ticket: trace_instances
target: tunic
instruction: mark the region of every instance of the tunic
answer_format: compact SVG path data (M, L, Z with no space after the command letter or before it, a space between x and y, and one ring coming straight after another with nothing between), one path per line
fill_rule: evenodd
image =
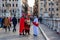
M33 31L34 35L38 35L39 34L38 27L38 18L35 18L33 22Z

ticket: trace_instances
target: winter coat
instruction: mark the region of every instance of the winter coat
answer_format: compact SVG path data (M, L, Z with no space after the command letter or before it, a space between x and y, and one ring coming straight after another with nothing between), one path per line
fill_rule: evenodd
M10 26L10 22L8 18L5 18L4 21L4 26L8 26L6 27Z
M17 20L14 16L12 19L13 24L16 25L17 24Z

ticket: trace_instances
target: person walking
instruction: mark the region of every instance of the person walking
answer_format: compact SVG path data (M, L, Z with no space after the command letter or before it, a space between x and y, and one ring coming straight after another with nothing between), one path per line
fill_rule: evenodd
M2 17L0 17L0 27L3 27L1 25L2 21Z
M8 28L9 32L10 30L10 22L8 18L9 17L5 17L4 19L4 23L3 23L6 33Z
M22 18L21 16L19 24L20 26L19 31L19 35L24 35L24 31L25 27L24 28L25 24L25 21L24 14L22 14Z
M41 24L42 22L42 17L38 17L40 18L38 19Z
M4 28L4 21L5 17L2 17L1 27Z
M16 32L16 28L17 22L17 18L15 16L12 18L13 28L13 32Z
M39 32L38 29L38 20L37 16L34 16L33 27L33 32L34 34L32 35L37 36Z

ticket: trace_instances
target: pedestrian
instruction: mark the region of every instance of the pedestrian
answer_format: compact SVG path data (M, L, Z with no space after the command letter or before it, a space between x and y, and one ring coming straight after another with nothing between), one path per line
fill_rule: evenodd
M10 30L10 22L7 16L6 18L5 16L4 21L4 26L6 33L8 28L9 32Z
M42 17L38 17L40 18L37 20L41 21L39 22L42 23Z
M17 19L15 16L15 14L13 18L12 17L13 28L13 32L17 32L16 31Z
M0 26L1 28L2 18L2 17L0 17Z
M4 28L4 24L3 26L4 22L5 17L2 17L1 27Z
M25 20L25 32L27 35L27 32L29 36L30 34L30 27L31 23L29 15L28 15L26 19Z
M19 35L24 35L24 31L25 27L24 28L25 23L24 25L25 21L24 14L22 14L22 18L21 16L19 24L20 26L19 31Z
M38 29L38 20L37 16L34 16L33 27L33 32L34 34L32 35L37 36L39 32Z

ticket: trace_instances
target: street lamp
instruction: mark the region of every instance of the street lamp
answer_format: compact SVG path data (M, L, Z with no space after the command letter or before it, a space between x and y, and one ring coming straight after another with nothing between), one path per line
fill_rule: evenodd
M52 19L51 21L52 25L51 23L51 29L53 26L53 18L54 14L52 13L53 9L52 10L53 2L52 1L54 0L51 0L50 6L51 4L51 8L50 12L51 10L50 18Z

